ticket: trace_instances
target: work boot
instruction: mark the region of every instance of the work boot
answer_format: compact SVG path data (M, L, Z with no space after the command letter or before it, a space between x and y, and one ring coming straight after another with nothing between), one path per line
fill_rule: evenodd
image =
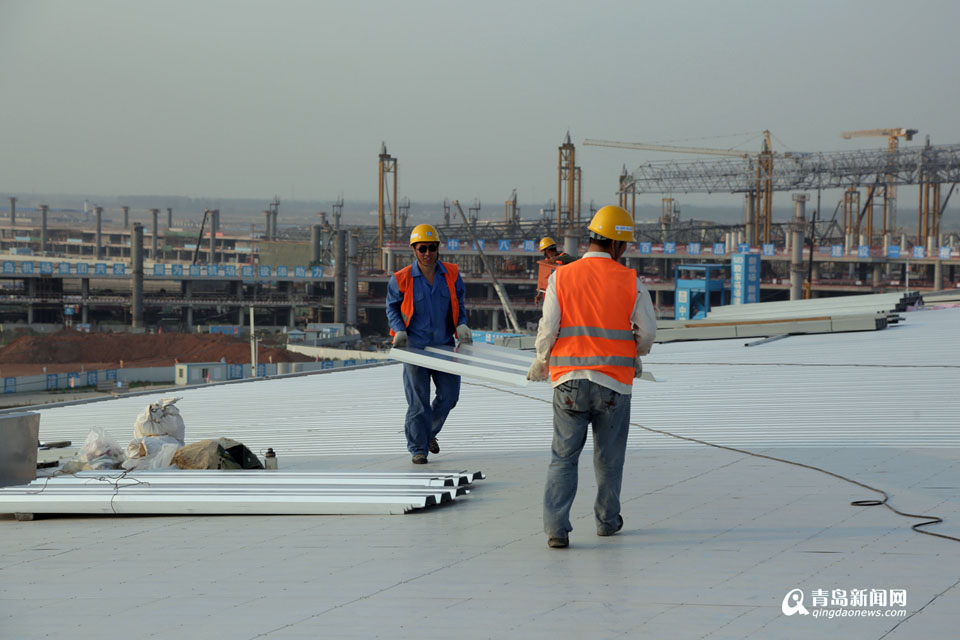
M622 529L623 525L623 520L622 516L618 515L617 525L614 529L608 528L604 526L598 526L597 531L597 536L611 536L618 532Z
M548 548L564 548L568 547L569 543L568 537L556 538L558 537L552 537L548 539Z
M429 445L429 449L430 453L434 454L438 454L440 452L440 448L438 442L436 438L431 438Z
M428 460L426 454L417 454L412 457L412 462L415 464L427 464Z

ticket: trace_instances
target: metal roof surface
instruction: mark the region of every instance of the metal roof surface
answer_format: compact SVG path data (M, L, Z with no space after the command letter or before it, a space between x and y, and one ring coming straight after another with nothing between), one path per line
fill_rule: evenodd
M592 456L582 456L570 549L547 549L540 512L550 442L550 386L536 383L521 390L465 381L460 402L440 436L441 454L430 457L429 469L480 469L488 478L453 503L404 516L281 516L58 517L22 522L0 515L0 637L35 639L94 633L98 638L222 637L276 640L314 638L724 638L789 639L818 637L897 640L954 637L960 594L956 575L957 543L911 532L916 519L900 518L884 508L851 506L851 501L878 497L865 488L808 468L632 429L621 502L624 530L609 538L594 535ZM746 349L741 341L658 344L645 365L666 383L636 382L632 421L675 433L705 435L712 442L753 443L756 451L829 470L889 492L899 509L944 517L932 530L960 536L960 450L956 446L959 309L905 313L905 323L879 332L793 337ZM394 472L416 470L405 450L401 423L405 408L398 365L318 375L185 390L180 404L189 440L226 434L258 448L277 448L281 470ZM107 428L122 442L131 437L134 417L154 396L40 410L43 439L81 439L93 423ZM855 590L905 593L904 605L871 608L876 616L854 618L855 606L815 604L813 593L849 596ZM812 613L842 612L844 617L787 616L781 605L798 589ZM949 444L922 448L906 444L924 437Z
M797 336L746 348L750 340L702 341L656 345L643 364L661 382L635 382L632 410L632 423L728 445L851 446L959 446L960 308L905 313L906 322L881 331ZM389 454L405 451L403 421L406 408L399 366L390 365L357 370L192 389L156 395L183 395L178 405L187 428L187 441L225 436L240 440L257 453L271 446L281 455ZM544 450L552 434L549 384L534 384L522 389L464 378L459 405L453 410L439 439L457 450ZM136 415L156 397L140 396L83 405L41 409L41 440L80 439L94 426L101 426L123 445L131 438ZM634 427L629 440L629 447L685 447L685 442Z

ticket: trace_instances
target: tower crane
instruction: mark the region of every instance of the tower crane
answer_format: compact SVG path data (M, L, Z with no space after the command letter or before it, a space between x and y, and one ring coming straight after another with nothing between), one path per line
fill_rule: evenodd
M653 144L587 139L583 142L585 146L597 146L626 149L635 150L643 150L704 155L714 155L731 156L745 158L752 158L754 154L740 151L681 146L676 146Z
M888 141L888 151L892 154L897 152L900 137L909 142L919 130L910 128L880 128L875 129L848 131L841 133L842 138L849 139L860 137L886 137ZM887 174L884 188L883 215L881 235L886 236L896 225L896 193L892 175ZM868 203L872 201L872 187L868 196ZM859 228L861 213L857 220L856 228ZM868 221L868 227L872 229L872 221Z
M845 139L849 139L857 137L888 137L888 150L895 151L898 147L898 138L903 137L906 141L911 141L913 137L918 131L917 129L903 128L882 128L878 129L862 130L842 132L841 136Z
M519 224L520 216L520 211L518 204L517 190L515 187L511 193L509 199L505 201L505 222L509 224Z
M772 192L773 156L770 130L763 130L763 148L759 154L730 149L720 149L627 142L587 139L583 142L585 146L598 146L624 149L705 155L714 155L743 158L752 165L756 160L756 186L747 195L747 240L752 244L759 242L769 242L772 225ZM627 175L625 170L621 178L621 187L625 184Z

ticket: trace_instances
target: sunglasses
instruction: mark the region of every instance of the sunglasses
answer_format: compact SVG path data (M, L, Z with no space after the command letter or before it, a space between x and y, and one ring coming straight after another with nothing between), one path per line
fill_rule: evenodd
M422 244L417 247L417 251L422 254L429 252L438 252L438 244Z

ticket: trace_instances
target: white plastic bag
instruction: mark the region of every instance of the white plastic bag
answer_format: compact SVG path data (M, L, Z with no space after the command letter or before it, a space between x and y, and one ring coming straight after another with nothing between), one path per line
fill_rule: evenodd
M147 406L137 417L134 427L134 439L127 446L123 467L129 470L136 469L154 469L168 467L176 450L184 445L185 426L178 409L174 405L181 397L164 398Z
M127 458L122 465L126 470L144 470L163 469L171 466L174 454L181 448L181 444L171 436L154 436L132 441L128 447ZM137 443L141 443L135 454L131 455L130 449Z
M118 442L114 439L103 429L95 426L88 434L83 445L76 456L62 465L64 472L69 473L85 470L102 470L119 468L124 459L124 453Z
M147 406L137 417L134 427L134 437L139 439L151 436L172 436L183 445L185 437L185 425L175 404L181 397L164 398Z

